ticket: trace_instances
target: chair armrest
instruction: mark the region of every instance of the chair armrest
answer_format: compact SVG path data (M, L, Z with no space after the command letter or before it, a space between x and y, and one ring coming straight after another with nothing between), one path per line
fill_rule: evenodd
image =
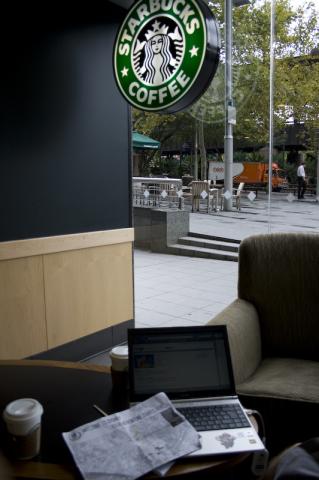
M257 312L255 308L251 303L241 299L237 299L215 317L207 323L213 325L227 325L228 334L235 380L236 385L244 381L254 373L261 361L261 339L259 321Z

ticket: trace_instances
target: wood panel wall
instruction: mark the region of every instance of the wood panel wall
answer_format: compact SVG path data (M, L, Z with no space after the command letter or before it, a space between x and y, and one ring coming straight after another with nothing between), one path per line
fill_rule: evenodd
M0 243L0 359L26 357L55 347L133 318L133 260L132 255L133 229L129 228L102 232L95 232Z

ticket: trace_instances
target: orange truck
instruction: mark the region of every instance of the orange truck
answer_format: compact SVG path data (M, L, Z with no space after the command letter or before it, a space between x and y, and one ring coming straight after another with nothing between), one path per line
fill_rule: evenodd
M233 165L233 176L235 185L244 182L246 187L266 187L268 184L268 163L256 162L235 162ZM288 185L284 170L280 169L277 163L272 163L272 189L275 191L279 191ZM216 183L220 183L224 181L224 172L225 166L224 162L209 161L208 178Z

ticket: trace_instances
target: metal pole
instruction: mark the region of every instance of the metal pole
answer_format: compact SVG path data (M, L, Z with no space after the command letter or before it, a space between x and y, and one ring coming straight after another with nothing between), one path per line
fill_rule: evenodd
M314 136L314 145L316 157L316 202L319 202L319 128L316 128Z
M316 184L316 202L319 202L319 129L318 127L315 131L315 139L316 159L317 164L316 167L316 173L317 177ZM311 56L315 56L314 55L318 56L319 54L319 48L317 47L310 52ZM311 62L316 63L319 61L317 58L316 59L312 59Z
M225 47L226 45L225 54L225 125L224 148L225 177L224 180L224 193L229 192L230 196L227 200L227 194L224 200L224 211L232 211L232 202L233 180L233 125L229 121L229 107L233 106L232 91L232 0L225 0Z
M197 120L195 120L195 145L194 154L195 152L194 159L194 180L198 180L198 135Z
M270 64L269 87L269 142L268 175L268 231L270 234L271 228L271 212L272 180L272 171L273 149L273 136L274 132L273 119L274 97L274 77L275 65L274 60L275 32L275 12L276 0L272 0L271 3L270 35Z

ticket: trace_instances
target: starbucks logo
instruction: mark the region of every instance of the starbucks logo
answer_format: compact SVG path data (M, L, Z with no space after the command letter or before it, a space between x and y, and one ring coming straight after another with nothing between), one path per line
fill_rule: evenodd
M210 83L217 69L219 58L219 34L217 25L213 15L205 3L200 0L140 0L134 4L123 23L118 33L114 50L114 68L117 84L122 94L129 103L142 110L176 112L187 107L203 94Z
M133 53L132 58L133 69L138 77L144 84L153 85L160 85L171 78L178 68L182 61L184 53L184 38L182 29L175 21L167 17L159 17L154 21L148 22L137 37L132 49Z

